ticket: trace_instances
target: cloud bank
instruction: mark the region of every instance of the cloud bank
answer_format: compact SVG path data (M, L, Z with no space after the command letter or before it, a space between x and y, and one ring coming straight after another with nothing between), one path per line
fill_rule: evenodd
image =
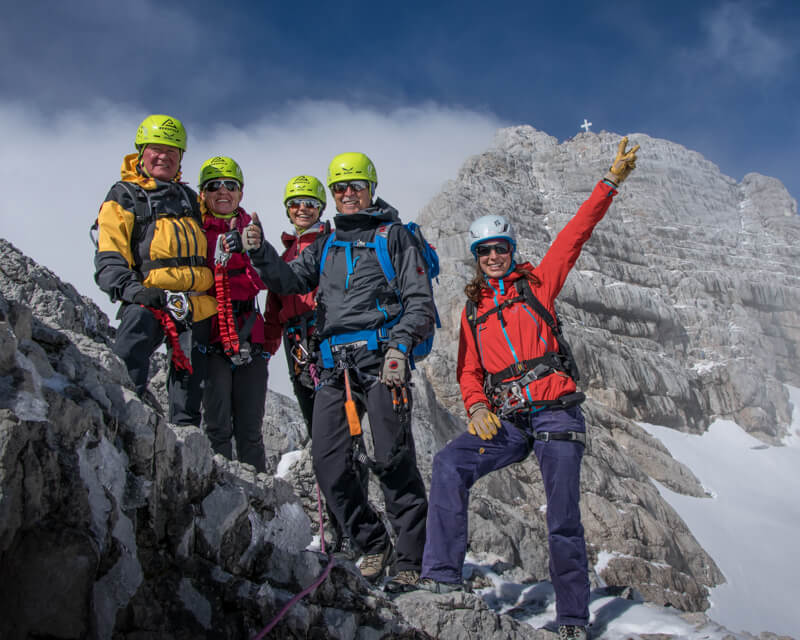
M338 102L307 101L295 103L279 113L271 113L244 128L224 123L205 130L185 120L190 140L182 168L184 180L194 187L201 163L213 155L229 155L242 165L245 177L243 207L259 213L268 239L277 245L281 231L289 226L281 201L286 182L296 174L312 174L325 181L329 160L340 151L365 151L375 163L379 179L378 194L397 208L405 221L412 220L449 178L455 178L461 165L470 156L488 148L497 129L503 125L495 116L470 111L449 109L433 104L381 113L370 109L355 109ZM80 112L64 112L52 119L26 107L0 103L0 128L4 133L0 157L9 189L0 201L0 235L97 303L112 319L116 309L94 284L93 253L88 231L109 189L118 178L123 155L132 152L136 128L146 114L121 106L102 102ZM271 386L288 393L285 376L273 372ZM335 210L330 203L324 217L331 218Z

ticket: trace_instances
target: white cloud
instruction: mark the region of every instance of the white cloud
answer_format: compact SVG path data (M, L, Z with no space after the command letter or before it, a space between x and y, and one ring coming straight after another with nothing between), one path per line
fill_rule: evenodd
M202 161L218 154L233 156L242 166L245 176L244 208L260 213L268 239L276 243L288 223L281 203L285 183L295 174L310 173L325 181L328 161L342 151L364 151L374 160L379 176L378 194L397 208L405 221L412 220L448 179L454 178L466 158L487 148L501 123L492 116L442 107L432 104L384 113L368 109L355 109L336 102L300 102L245 127L225 124L203 132L188 122L189 148L183 164L184 179L194 186ZM8 189L0 202L0 235L94 300L112 317L116 310L93 282L93 252L88 231L110 186L117 180L123 155L132 152L136 127L145 114L112 104L98 103L88 111L63 113L52 120L19 105L0 104L0 130L4 131L0 157ZM330 204L325 217L332 218L334 210Z
M777 35L770 34L759 25L751 5L740 3L728 3L720 6L709 15L706 26L708 30L708 40L705 51L700 53L711 61L730 68L737 73L752 79L778 76L785 71L785 64L793 54L793 50L786 41Z

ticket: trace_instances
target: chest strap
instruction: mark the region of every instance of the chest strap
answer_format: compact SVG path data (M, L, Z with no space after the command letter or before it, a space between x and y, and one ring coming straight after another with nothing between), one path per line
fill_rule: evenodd
M207 266L206 259L201 256L189 256L185 257L165 258L150 260L146 260L142 262L141 267L142 271L149 272L155 269L173 267L198 267Z

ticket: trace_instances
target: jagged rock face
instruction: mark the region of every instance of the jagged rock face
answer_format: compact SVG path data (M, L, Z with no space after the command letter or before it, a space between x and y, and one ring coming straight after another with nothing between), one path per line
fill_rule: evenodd
M123 364L111 353L107 319L90 301L18 252L9 242L0 239L0 389L0 637L11 640L33 637L64 638L169 638L186 637L253 638L294 594L313 582L326 566L324 558L305 549L311 540L310 522L289 483L212 454L207 437L196 427L172 428L135 396ZM372 593L355 571L335 566L321 588L293 608L269 637L414 638L428 637L405 622L390 603ZM285 429L283 447L294 445L292 429Z
M636 168L588 243L561 293L559 310L583 373L582 388L592 397L624 417L700 432L715 415L733 419L757 437L775 444L790 420L788 397L781 383L800 384L797 356L800 351L800 224L796 203L777 180L749 173L739 185L698 154L668 141L632 133L630 142L642 145ZM467 161L458 176L421 213L418 220L442 257L442 275L434 293L446 326L437 339L440 362L426 369L441 402L450 409L460 410L460 399L452 373L463 287L472 274L473 262L466 249L466 234L471 220L491 212L507 216L516 228L520 255L535 264L610 164L619 138L611 134L581 134L562 144L529 126L501 130L492 149Z
M630 142L642 146L637 167L583 251L560 296L559 312L582 372L581 387L590 398L584 406L591 440L584 463L582 508L591 565L604 553L612 556L599 575L609 585L634 585L648 600L694 611L707 607L706 587L725 581L719 570L652 485L650 477L686 495L705 495L695 476L635 423L634 419L701 433L715 416L732 418L755 435L774 444L785 432L791 413L783 383L797 384L800 379L796 356L800 345L800 226L796 203L778 181L751 173L738 185L699 155L673 143L634 133ZM434 290L443 326L437 334L434 352L420 367L422 377L445 409L464 419L455 365L464 286L476 272L466 241L470 221L492 212L510 218L517 232L519 255L535 264L585 199L614 156L619 137L608 134L581 134L563 144L527 126L501 130L492 149L467 161L458 176L419 214L418 221L441 257L441 274ZM472 492L470 548L473 553L495 553L536 580L547 578L546 529L540 507L546 503L536 462L531 459L480 481ZM433 422L437 449L454 434Z
M325 567L322 557L304 550L317 530L317 503L304 423L294 402L270 392L263 429L271 473L284 453L305 447L284 477L253 473L252 468L214 456L199 428L173 429L135 396L123 365L110 350L112 332L104 315L89 301L0 239L0 540L0 636L80 638L252 637ZM634 134L643 151L637 169L588 244L561 295L560 313L582 369L590 443L584 459L582 508L594 586L632 586L650 602L698 612L708 607L707 588L725 579L674 511L662 500L651 479L687 495L705 496L697 479L634 421L642 420L700 432L714 415L731 417L763 439L775 442L789 420L788 400L780 383L800 384L796 356L800 339L796 204L776 181L751 173L738 185L696 154L671 143ZM464 242L470 221L490 211L507 215L518 229L520 253L535 262L604 173L617 145L615 135L582 134L563 144L526 126L500 131L494 148L470 160L419 218L442 259L442 273L434 291L443 324L434 351L414 373L414 433L422 476L429 482L433 455L466 426L454 369L463 288L475 269ZM274 637L391 638L553 637L495 613L479 597L412 594L387 603L347 563L335 566L325 583L295 606L273 633ZM544 495L535 458L483 478L473 489L470 513L470 554L515 582L548 580ZM164 361L155 357L150 388L164 399ZM379 508L383 499L373 478L370 495ZM481 566L469 566L478 585Z

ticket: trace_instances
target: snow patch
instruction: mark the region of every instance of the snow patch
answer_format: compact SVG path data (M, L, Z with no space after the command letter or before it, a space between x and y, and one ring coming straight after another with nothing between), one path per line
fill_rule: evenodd
M302 451L298 450L291 451L283 455L280 460L276 470L275 477L285 478L287 475L291 467L299 460L302 455Z

